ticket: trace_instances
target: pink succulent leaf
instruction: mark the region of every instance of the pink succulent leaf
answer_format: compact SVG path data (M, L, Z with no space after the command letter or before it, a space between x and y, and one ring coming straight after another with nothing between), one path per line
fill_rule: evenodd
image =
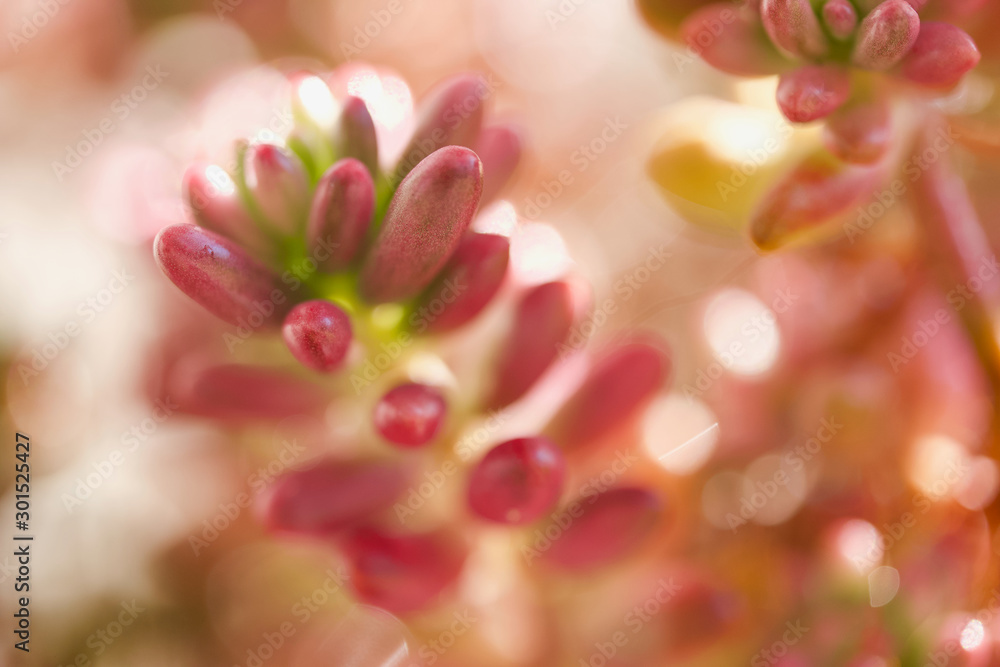
M744 14L738 11L729 3L711 4L695 12L685 20L681 27L682 38L692 52L699 54L710 65L727 73L743 76L762 76L774 74L786 66L786 62L770 43L757 22L753 22Z
M846 40L852 36L858 24L858 14L853 4L848 0L827 0L822 9L823 20L833 37L841 41Z
M818 228L833 218L857 207L868 197L877 186L880 170L876 167L849 166L810 156L784 177L765 197L750 219L750 238L761 249L770 250L782 246L796 238L798 234Z
M435 152L422 161L401 183L390 203L379 233L361 268L359 289L364 298L375 303L407 299L417 295L430 283L452 255L475 214L481 197L483 186L482 164L474 152L460 146L448 146Z
M439 390L427 385L416 383L406 383L395 387L385 394L375 406L373 420L375 429L383 438L397 446L408 448L419 447L429 444L439 433L444 423L447 412L447 403Z
M326 403L325 396L318 386L286 373L259 367L238 365L219 365L192 369L179 368L168 387L169 395L176 399L182 412L225 421L248 422L264 420L278 420L293 416L319 412Z
M461 74L447 80L436 87L422 104L415 131L398 164L394 174L394 180L397 184L425 158L445 146L473 147L479 135L484 114L485 100L489 95L490 87L486 80L479 74Z
M267 258L271 248L271 242L254 221L246 210L233 181L219 166L197 163L188 168L183 179L183 187L184 197L199 225L204 228L222 235L242 245L260 258Z
M891 144L892 134L892 120L889 104L882 95L875 98L862 101L842 107L828 117L824 130L824 142L829 151L843 161L856 164L874 164L886 155Z
M254 315L262 319L264 326L277 325L281 320L285 298L277 288L277 276L233 241L196 226L187 224L175 224L161 230L154 241L154 255L160 269L179 289L214 315L232 324L243 324Z
M483 163L484 171L484 186L482 200L483 205L492 201L503 189L515 171L520 161L523 149L520 135L511 125L499 125L482 129L474 148Z
M562 408L546 429L546 434L567 450L583 450L603 440L631 421L664 385L671 373L671 363L663 344L637 341L625 344L612 350L596 363L583 384Z
M784 115L792 122L805 123L826 117L844 104L851 94L850 75L846 70L836 66L815 65L803 67L782 75L777 88L777 101Z
M963 76L978 64L981 56L977 46L969 35L951 23L925 22L921 26L921 31L913 47L902 62L902 75L908 79L923 86L938 88L950 88L959 83Z
M809 0L763 0L760 11L764 27L776 46L790 56L808 59L815 59L826 55L829 49L829 45Z
M350 584L361 601L397 614L416 611L432 605L435 601L461 575L468 549L453 536L441 530L426 533L394 534L371 527L355 530L340 544L350 564Z
M313 300L298 304L289 312L283 323L282 334L287 346L297 360L306 366L319 372L330 372L340 367L350 347L352 336L352 329L350 319L342 309L327 300Z
M345 269L355 260L362 248L372 220L375 206L375 188L371 175L363 163L353 158L346 158L335 163L321 178L317 185L308 218L307 231L307 241L310 257L329 257L319 266L326 271L333 272Z
M551 546L541 554L541 560L548 565L571 571L589 570L620 561L636 550L655 532L660 529L665 517L665 507L663 501L650 490L637 487L620 487L608 490L584 502L574 501L582 506L582 515L575 518L567 529L558 531L559 537L551 542Z
M309 180L301 161L289 151L276 145L262 143L248 146L243 158L243 175L248 194L260 215L274 230L282 234L289 235L301 232L305 219L309 197Z
M363 164L368 170L373 179L380 173L378 145L374 122L365 102L357 97L349 96L344 100L339 123L339 131L338 156L342 158L354 158Z
M498 408L511 404L529 390L557 358L559 345L568 338L574 319L574 307L571 287L567 283L559 281L539 285L524 294L517 306L510 331L500 351L496 364L495 383L487 403L487 407Z
M264 525L270 530L287 533L322 535L360 525L379 513L390 508L400 494L404 492L409 476L401 465L392 463L329 460L321 462L306 470L297 470L285 473L269 488L259 505L259 514Z
M982 271L989 271L991 276L996 274L996 256L962 175L955 172L949 156L943 155L954 140L946 127L933 127L926 130L918 145L916 154L926 168L914 186L915 201L914 213L926 229L938 255L944 257L945 266L954 273L948 278L961 285L982 284L975 298L988 306L987 310L993 312L1000 308L1000 281L993 279L983 280ZM923 156L934 156L933 161Z
M919 16L914 8L904 0L886 0L865 17L861 24L851 60L858 66L870 70L887 70L901 61L912 48L918 37L921 27Z
M530 437L505 441L493 447L478 463L469 475L468 500L470 509L478 516L489 521L511 525L519 525L535 521L551 510L559 500L566 471L566 464L562 452L555 443L543 437Z
M509 256L509 240L503 236L470 232L465 235L448 264L428 290L423 295L417 310L428 331L439 333L455 329L472 320L488 305L500 288L506 275Z

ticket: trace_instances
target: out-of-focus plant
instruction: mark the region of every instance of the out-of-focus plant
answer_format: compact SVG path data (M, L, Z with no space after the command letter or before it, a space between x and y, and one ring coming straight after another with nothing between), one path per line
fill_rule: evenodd
M807 0L736 3L676 3L663 0L642 0L639 6L655 29L688 45L685 54L676 57L682 67L699 56L721 71L740 76L779 76L775 99L788 122L802 124L823 119L822 139L771 182L750 212L749 227L752 240L763 249L774 249L806 236L829 235L830 223L864 202L881 181L907 168L923 168L922 163L908 164L916 137L933 145L940 115L929 102L955 88L980 61L980 53L972 38L952 21L972 20L973 6L893 0L880 3L837 0L817 3ZM794 131L790 126L779 133L784 136Z
M980 52L971 37L957 25L996 20L986 3L907 2L779 1L736 3L676 3L658 0L643 0L639 6L654 28L687 44L689 60L697 54L721 71L744 76L777 75L776 104L791 125L750 119L741 111L730 112L707 142L667 143L650 162L651 173L669 197L689 207L690 217L746 228L753 243L764 251L803 243L844 238L853 245L898 203L910 207L931 264L942 266L947 287L972 281L993 252L967 187L957 169L961 159L991 160L991 131L984 127L991 115L993 80L981 75L969 81L966 75L980 62ZM994 378L997 358L993 319L1000 308L1000 286L987 281L975 293L975 306L963 314ZM744 154L710 155L704 145L732 140L743 130ZM811 127L796 127L823 120L821 140ZM956 144L972 149L968 156L952 154ZM677 167L689 163L691 174Z
M759 251L784 251L762 260L761 296L789 288L801 299L777 314L784 360L766 377L732 371L696 390L720 415L729 461L744 466L747 453L768 450L739 473L717 470L703 496L719 529L726 526L724 507L754 496L726 490L741 479L757 480L756 493L778 478L760 471L776 464L789 491L800 472L806 508L767 536L746 537L753 562L772 547L799 564L788 607L823 633L779 647L787 664L933 664L946 659L961 664L992 664L996 659L996 617L983 611L997 580L987 564L994 561L996 479L997 316L1000 308L991 190L977 176L995 170L995 64L988 48L983 56L973 37L996 25L996 9L986 2L753 0L732 3L637 0L649 25L682 48L671 59L684 72L700 59L737 79L732 86L740 104L704 99L683 101L665 114L663 137L649 162L649 173L666 197L687 220L718 231L746 233ZM729 514L729 525L736 533L749 523L785 523L764 516L775 501ZM779 444L831 414L840 427L817 432L806 449ZM962 575L957 589L933 582L933 563ZM769 646L758 664L772 664L778 654ZM865 620L852 628L845 610L853 610ZM761 92L773 91L775 104L761 103Z
M250 355L242 365L211 361L191 367L191 350L180 352L165 384L183 411L227 423L283 418L339 405L371 406L369 425L356 437L373 439L358 457L323 459L307 470L281 474L260 504L259 515L272 531L332 543L350 564L350 585L357 599L399 614L433 608L458 579L471 545L459 522L468 514L480 522L558 531L560 537L536 556L543 566L570 572L591 571L631 555L666 523L665 500L657 490L625 482L609 485L593 498L564 493L564 481L584 459L597 456L665 384L671 369L664 345L646 336L619 343L600 354L580 384L540 432L489 444L485 457L459 440L459 433L486 420L500 420L559 360L587 297L572 278L519 288L502 331L463 355L480 369L468 386L447 386L448 334L474 322L502 289L508 274L508 238L473 230L478 208L496 196L518 163L521 140L507 125L482 126L489 85L481 76L461 75L440 85L422 105L412 136L399 161L385 168L374 122L364 100L332 93L338 74L296 73L288 77L295 123L283 143L239 143L233 171L205 163L190 167L185 178L186 197L198 223L167 226L158 234L153 250L160 268L179 289L236 330L225 335L231 348L250 338L282 337L286 347ZM432 520L419 517L406 491L421 483L420 466L448 479L459 473L468 489L464 502ZM437 358L437 380L404 380L407 367L419 356ZM533 532L512 534L529 549ZM381 396L372 404L357 399L373 392ZM574 512L567 526L561 515Z

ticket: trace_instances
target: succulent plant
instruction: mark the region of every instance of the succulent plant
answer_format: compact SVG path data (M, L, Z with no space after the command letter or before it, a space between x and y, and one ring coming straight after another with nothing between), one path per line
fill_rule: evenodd
M411 140L398 163L383 169L372 118L361 99L336 100L321 76L297 73L290 78L297 121L284 143L239 143L233 174L216 165L194 164L185 175L185 192L197 224L169 225L156 238L153 252L164 275L205 310L246 333L282 337L291 356L313 379L258 363L205 365L172 386L182 410L225 422L281 418L358 396L376 381L357 374L370 354L384 354L382 392L369 413L374 455L357 458L325 458L309 469L282 473L262 500L259 513L265 526L280 535L297 535L332 541L351 565L351 584L358 598L400 614L430 607L459 576L468 551L467 536L446 522L404 531L401 524L413 511L400 503L416 472L409 450L431 459L453 448L461 427L520 401L556 363L584 302L572 280L559 280L521 288L481 386L461 390L395 378L408 359L399 351L418 338L424 351L447 347L447 334L472 322L501 293L508 270L509 239L470 229L481 203L496 196L516 164L521 150L518 135L507 126L482 127L487 86L484 78L463 74L440 85L425 102ZM563 499L565 470L625 426L666 382L670 369L665 347L650 338L619 343L603 353L584 381L540 435L493 442L482 460L459 457L468 482L467 507L480 521L505 525L543 524L579 498ZM542 561L573 570L599 567L633 552L664 520L662 500L651 489L609 488ZM324 129L301 99L339 108L339 120Z
M668 0L640 0L639 7L649 23L663 35L687 44L687 52L674 55L681 67L698 57L723 72L744 77L777 76L775 95L778 108L792 126L771 141L781 141L795 134L795 126L822 120L822 143L801 140L803 147L791 157L778 157L780 149L766 150L764 159L752 158L752 170L736 165L742 172L738 185L720 179L718 192L682 194L692 189L678 180L670 163L685 156L661 155L654 159L653 174L666 190L741 219L753 243L765 251L838 236L836 222L863 208L880 192L915 182L920 189L932 179L920 178L957 139L942 113L927 102L949 94L980 61L980 52L971 36L955 23L972 24L986 7L976 2L952 4L925 0L823 0L756 0L734 3L675 2ZM852 241L856 237L844 223Z
M155 241L155 255L160 268L186 294L226 322L253 328L280 328L291 351L306 366L321 372L334 372L343 361L354 335L368 339L395 334L415 321L439 331L460 326L483 310L500 287L508 250L505 238L474 233L469 228L487 187L493 195L510 174L520 152L520 140L507 126L481 130L487 85L480 77L460 76L443 84L424 108L424 114L400 163L390 172L380 170L375 126L362 99L350 97L342 103L338 126L324 130L300 102L296 115L298 122L284 146L269 143L239 144L233 175L216 165L196 164L187 171L184 190L198 225L173 225L162 230ZM291 81L298 94L336 104L326 82L314 75L301 75ZM461 285L431 317L419 314L446 286ZM486 139L486 178L482 158L469 147ZM399 307L378 309L389 302Z
M733 3L637 0L644 18L657 32L682 46L670 55L682 71L697 59L742 81L732 89L740 104L711 100L683 101L649 163L649 172L682 217L720 231L741 230L758 253L752 258L772 276L760 293L771 295L778 286L800 286L810 297L777 318L787 359L767 376L707 383L707 399L718 413L735 465L755 446L767 451L743 475L774 454L812 474L809 502L787 528L771 531L759 541L741 536L718 548L720 561L729 564L738 544L757 554L775 539L793 552L788 566L798 573L785 615L821 629L802 641L768 644L750 660L752 664L818 664L835 654L837 664L917 664L945 661L944 643L951 640L958 662L984 665L996 660L995 623L970 620L987 603L978 580L997 558L985 546L997 529L995 510L967 497L968 488L990 486L991 504L998 490L971 471L977 464L995 471L998 442L995 420L998 381L997 317L999 310L991 187L973 177L977 170L995 172L996 142L995 58L986 35L996 27L996 4L977 0L750 0ZM836 416L845 426L821 464L788 452L786 415ZM728 527L723 516L708 516L736 479L728 466L702 487L706 517L719 528ZM734 535L749 522L767 523L744 494L729 517ZM957 589L935 590L933 561L965 574ZM840 608L864 616L863 629L851 629ZM967 405L962 428L946 416ZM942 459L918 475L915 467L937 455ZM862 276L878 265L887 272L870 281ZM765 475L758 492L777 478ZM756 421L770 410L782 415ZM774 105L761 100L773 91Z

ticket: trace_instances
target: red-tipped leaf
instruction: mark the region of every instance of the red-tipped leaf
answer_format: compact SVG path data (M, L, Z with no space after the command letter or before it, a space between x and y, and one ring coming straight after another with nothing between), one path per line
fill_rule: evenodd
M587 570L616 563L634 552L656 531L661 527L665 512L663 501L650 490L636 487L618 487L589 498L582 497L570 502L563 512L570 524L564 529L560 528L559 517L553 517L551 529L540 530L544 534L558 534L549 548L541 553L541 560L548 565L571 571Z
M161 229L154 242L154 253L156 261L163 273L182 291L214 315L232 324L248 324L255 326L252 320L259 320L259 326L277 325L284 313L284 296L277 288L277 278L269 269L253 258L235 242L194 225L178 224Z
M309 182L304 167L296 156L286 149L270 144L257 144L247 147L243 162L244 180L249 194L266 223L279 233L292 234L301 231L308 210Z
M467 323L479 314L493 298L502 284L507 271L510 241L503 236L470 232L466 234L445 268L421 298L421 302L416 311L418 315L417 333L422 333L421 323L431 332L439 333L455 329Z
M398 183L425 158L434 152L446 146L463 146L469 148L474 146L481 129L485 103L491 92L490 85L482 76L475 74L460 74L440 83L421 105L416 129L396 168L394 179Z
M349 266L361 250L372 219L375 202L374 184L366 167L359 161L353 158L346 158L335 163L322 177L318 183L309 215L307 231L308 248L310 256L318 259L317 263L325 270L331 272L341 270Z
M475 145L475 151L483 162L484 174L484 185L482 199L482 204L486 204L496 198L510 179L519 164L522 153L522 142L520 134L512 127L505 124L486 128L481 132Z
M860 26L852 57L853 62L860 67L871 70L887 70L902 60L914 45L921 29L919 16L914 8L904 0L886 0L865 17Z
M902 73L908 79L923 86L935 88L950 88L958 84L962 77L979 63L980 53L973 39L965 32L952 24L935 22L923 22L917 40L902 63Z
M845 40L852 36L858 24L858 18L857 11L850 0L827 0L822 9L823 20L832 35L839 40Z
M838 66L805 66L781 76L777 90L777 101L784 115L792 122L805 123L826 117L844 104L850 95L851 90L849 73Z
M551 510L558 500L562 489L566 468L564 457L557 445L543 436L510 440L496 445L479 462L469 475L468 506L478 516L492 522L515 525L533 522Z
M197 163L188 168L183 179L184 196L198 224L203 227L238 242L258 257L267 257L271 245L265 234L258 227L244 207L232 178L219 166Z
M396 613L412 612L431 606L461 573L467 553L466 547L454 536L443 531L412 534L393 534L376 528L365 528L354 531L340 544L350 564L350 584L360 601Z
M321 388L289 374L260 367L237 365L219 365L206 367L189 368L179 367L170 381L167 394L177 401L182 412L211 418L238 422L282 419L292 416L315 413L327 402Z
M836 217L858 207L879 187L881 171L876 167L846 165L820 156L811 156L803 161L771 188L751 217L749 230L752 241L762 250L773 250L797 239L803 233L817 230Z
M260 516L265 526L271 530L289 533L314 534L322 535L358 525L392 506L398 496L404 491L408 477L401 465L389 463L329 460L321 462L308 469L288 472L277 479L260 504Z
M829 45L809 0L764 0L761 4L761 16L764 27L774 44L786 53L795 57L812 59L826 55Z
M882 159L888 151L892 137L891 125L892 121L889 105L884 96L878 96L872 99L855 102L841 108L829 116L824 127L824 143L831 152L843 161L858 164L872 164Z
M342 363L350 347L352 336L352 329L350 319L342 309L328 301L319 299L301 303L291 309L283 322L282 335L293 356L307 367L320 372L329 372L338 368Z
M338 132L338 158L354 158L363 164L368 170L373 179L379 174L378 145L374 122L364 101L357 97L350 96L343 102Z
M441 392L433 387L417 383L407 383L395 387L385 394L375 406L373 420L376 431L384 438L390 442L401 447L418 447L428 444L437 436L443 425L447 410L447 404Z
M687 18L681 26L681 38L689 47L691 51L700 55L707 63L724 72L742 76L756 76L769 75L779 71L786 66L786 62L770 42L758 22L753 22L730 3L716 3L700 9Z
M583 384L558 413L545 432L567 450L580 450L599 442L630 422L664 385L670 375L671 364L664 345L658 343L638 341L624 344L608 353L594 365Z
M499 354L494 375L495 383L487 403L488 407L498 408L511 404L529 390L558 357L559 346L568 336L574 320L573 296L570 286L564 282L551 282L533 288L522 297L515 311L511 328Z
M464 147L450 146L441 149L426 158L403 180L391 201L380 231L362 267L359 286L362 295L370 302L398 301L417 295L430 283L452 255L475 214L481 197L483 184L482 164L474 152Z

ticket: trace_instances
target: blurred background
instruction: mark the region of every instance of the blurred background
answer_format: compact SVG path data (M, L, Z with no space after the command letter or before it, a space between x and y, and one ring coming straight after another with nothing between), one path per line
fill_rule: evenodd
M900 372L886 361L940 305L945 293L926 289L911 220L903 207L860 244L763 256L742 235L738 208L711 212L698 192L715 191L772 136L792 155L816 130L787 127L773 101L775 80L729 78L651 32L630 0L4 0L0 14L0 275L3 438L26 432L31 438L31 653L16 652L5 630L0 664L35 665L702 665L924 664L946 638L963 639L947 664L991 664L996 618L969 619L990 601L994 533L985 518L1000 479L986 448L993 414L988 381L961 329L951 326ZM495 227L512 229L512 268L527 285L571 274L589 283L601 317L581 339L593 347L640 330L658 333L672 348L673 386L664 387L620 442L643 456L630 475L669 497L671 526L632 561L583 581L526 574L498 553L499 535L481 531L455 604L406 620L352 602L339 576L341 560L312 544L268 539L236 497L256 494L274 474L343 448L338 433L357 422L357 404L245 428L191 418L152 389L163 361L188 342L173 329L203 315L163 277L152 260L152 238L166 225L191 219L181 197L181 176L192 159L226 160L234 138L282 133L291 113L274 101L272 67L342 71L368 103L389 145L402 151L415 104L437 81L457 72L481 70L495 86L491 113L520 127L527 148L515 180L485 214ZM13 468L6 459L0 473L5 544L0 561L5 627L15 607L9 529L14 510ZM782 478L762 509L742 502ZM676 577L682 590L637 613ZM624 628L628 645L603 649ZM472 608L471 630L453 619ZM554 384L579 382L570 367ZM962 473L935 487L950 466ZM703 173L707 154L720 171Z

